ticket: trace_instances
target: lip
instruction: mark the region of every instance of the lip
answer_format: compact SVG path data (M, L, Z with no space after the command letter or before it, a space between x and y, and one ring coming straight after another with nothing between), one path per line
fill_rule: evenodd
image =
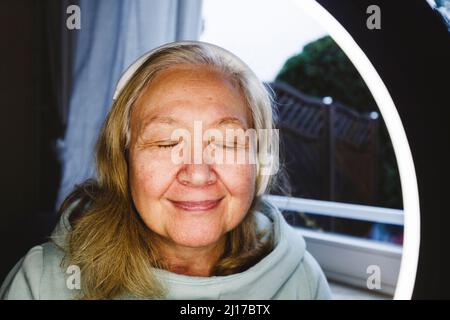
M222 198L213 200L191 201L176 201L170 200L171 203L176 207L186 211L206 211L211 210L215 208L219 205L223 198L222 196Z

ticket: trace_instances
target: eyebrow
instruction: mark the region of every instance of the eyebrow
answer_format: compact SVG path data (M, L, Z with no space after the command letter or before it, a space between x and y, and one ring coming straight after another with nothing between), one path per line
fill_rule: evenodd
M150 124L155 122L163 124L179 124L179 122L173 118L168 116L154 116L149 119L144 121L143 126L143 128L145 128Z
M217 125L232 124L237 124L245 128L247 127L241 120L235 117L224 117L215 122L213 125Z
M169 116L154 116L144 122L142 126L142 130L145 130L150 124L154 123L158 123L171 125L176 124L180 125L181 123L175 119ZM239 118L235 117L226 117L219 119L213 123L212 122L212 126L218 126L230 124L235 124L239 125L244 128L248 128L247 127Z

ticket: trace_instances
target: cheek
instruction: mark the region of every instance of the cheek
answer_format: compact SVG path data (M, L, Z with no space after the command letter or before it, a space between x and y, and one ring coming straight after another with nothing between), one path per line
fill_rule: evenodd
M225 230L228 231L235 228L244 218L248 211L254 198L255 192L256 169L255 165L225 165L217 168L217 172L219 173L222 182L228 191L229 195L226 207L226 226Z
M245 200L252 199L255 191L256 169L256 165L224 165L218 167L217 170L221 178L222 182L226 187L232 196L240 199L244 201Z
M161 161L156 157L149 153L143 152L130 156L130 181L131 191L136 204L141 202L145 199L152 199L159 198L169 186L172 180L170 172L172 168L169 163L165 161Z

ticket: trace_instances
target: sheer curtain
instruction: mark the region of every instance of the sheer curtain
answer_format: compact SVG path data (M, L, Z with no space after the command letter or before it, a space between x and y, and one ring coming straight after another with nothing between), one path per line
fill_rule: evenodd
M62 177L56 205L59 205L75 185L94 175L93 150L98 132L110 107L115 86L121 75L130 64L147 51L164 43L179 40L197 40L201 30L201 12L202 0L80 0L79 5L81 12L81 29L69 32L75 39L74 61L72 68L72 86L68 104L68 116L65 137L58 142L62 171Z

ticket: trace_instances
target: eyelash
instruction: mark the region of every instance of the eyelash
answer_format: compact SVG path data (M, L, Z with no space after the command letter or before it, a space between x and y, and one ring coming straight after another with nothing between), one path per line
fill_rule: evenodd
M173 143L175 144L163 145L158 145L159 148L165 148L163 149L170 148L171 148L177 145L179 143Z
M242 143L230 142L219 142L216 144L220 147L228 149L233 149L244 148L247 146L240 144Z
M244 147L243 146L237 143L222 143L218 142L215 144L224 148L231 149L242 147ZM178 144L178 143L179 142L165 145L158 145L159 148L168 149L168 148L172 148Z

